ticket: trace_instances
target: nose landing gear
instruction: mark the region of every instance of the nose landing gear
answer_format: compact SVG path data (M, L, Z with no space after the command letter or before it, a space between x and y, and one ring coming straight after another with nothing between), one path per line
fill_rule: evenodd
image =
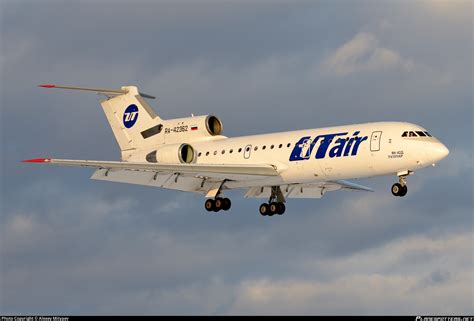
M392 184L391 191L394 196L397 196L402 197L406 195L408 190L406 183L406 179L405 179L408 174L406 175L399 175L399 183Z

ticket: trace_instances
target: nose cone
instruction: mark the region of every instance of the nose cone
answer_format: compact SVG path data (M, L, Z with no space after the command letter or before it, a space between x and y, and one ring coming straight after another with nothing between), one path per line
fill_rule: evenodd
M436 142L438 143L432 145L427 151L427 153L429 157L432 161L434 163L439 161L445 158L449 154L449 150L443 143L439 142Z

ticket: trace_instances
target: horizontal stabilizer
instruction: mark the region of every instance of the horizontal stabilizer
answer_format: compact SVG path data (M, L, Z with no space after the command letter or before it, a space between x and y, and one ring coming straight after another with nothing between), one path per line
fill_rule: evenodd
M80 87L70 86L66 86L50 84L42 84L37 87L48 88L66 89L70 90L89 91L95 92L99 94L103 94L109 96L113 96L125 94L129 93L130 92L126 89L114 89L98 88ZM154 99L157 97L143 93L140 92L139 95L145 98Z

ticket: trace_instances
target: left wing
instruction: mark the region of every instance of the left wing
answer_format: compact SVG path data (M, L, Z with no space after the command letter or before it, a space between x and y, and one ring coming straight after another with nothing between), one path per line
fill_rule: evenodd
M340 190L365 191L373 192L374 190L370 188L344 180L338 180L336 181L323 181L318 183L306 184L295 184L281 185L280 188L285 199L288 198L321 198L326 192ZM269 198L271 194L271 187L269 186L261 187L253 187L249 189L245 196L248 198Z

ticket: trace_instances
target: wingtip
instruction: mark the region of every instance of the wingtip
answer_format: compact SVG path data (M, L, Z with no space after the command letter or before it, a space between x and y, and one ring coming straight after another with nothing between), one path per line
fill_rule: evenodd
M55 88L56 86L57 85L49 84L42 84L38 85L38 87L47 88Z
M33 159L23 160L20 162L33 163L47 163L51 161L51 159L49 158L37 158Z

